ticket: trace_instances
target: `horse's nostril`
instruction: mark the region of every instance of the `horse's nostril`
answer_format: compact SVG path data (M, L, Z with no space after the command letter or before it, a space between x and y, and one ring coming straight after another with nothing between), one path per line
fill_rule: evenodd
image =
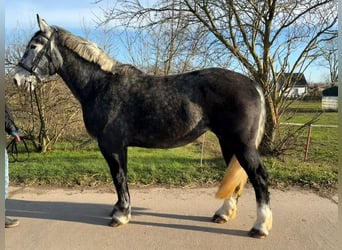
M18 83L16 79L17 78L13 78L13 81L16 86L18 86Z

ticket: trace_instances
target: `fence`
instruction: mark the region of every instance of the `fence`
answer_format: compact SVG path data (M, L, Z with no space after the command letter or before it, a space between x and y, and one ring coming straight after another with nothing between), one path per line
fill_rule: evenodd
M338 128L338 125L322 125L310 124L308 127L308 131L307 135L305 148L304 161L307 161L308 159L309 152L311 140L312 133L312 129L313 127L320 128ZM304 126L304 124L298 123L281 123L281 125L298 126Z

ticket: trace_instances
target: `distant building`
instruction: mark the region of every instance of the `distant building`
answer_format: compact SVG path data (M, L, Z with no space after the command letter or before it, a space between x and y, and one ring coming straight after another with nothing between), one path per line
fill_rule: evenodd
M333 86L322 91L322 110L325 111L338 111L338 86Z
M294 73L292 74L292 78L290 80L291 74L289 73L284 73L280 78L279 76L277 87L278 91L286 91L286 94L288 98L295 98L302 97L306 95L307 95L309 87L305 77L303 73Z

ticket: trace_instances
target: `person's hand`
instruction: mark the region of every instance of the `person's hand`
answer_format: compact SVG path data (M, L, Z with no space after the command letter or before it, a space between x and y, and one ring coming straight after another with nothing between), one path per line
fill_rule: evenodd
M13 135L16 141L18 142L22 141L21 140L19 132L18 134Z

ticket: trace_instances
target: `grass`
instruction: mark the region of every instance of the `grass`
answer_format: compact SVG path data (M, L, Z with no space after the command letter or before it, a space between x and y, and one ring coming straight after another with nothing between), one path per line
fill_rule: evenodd
M311 137L309 151L309 159L311 163L328 164L337 166L338 158L338 128L324 127L312 127L311 132ZM298 159L303 159L305 152L305 147L307 143L308 132L308 128L305 128L295 139L293 143L293 148L285 153L291 155ZM325 113L321 113L313 124L316 125L338 125L338 113L329 112ZM290 118L285 122L297 123L302 124L307 122L311 120L312 118L317 117L317 113L298 113ZM287 126L283 125L285 126L284 130L292 130L296 128L293 126Z
M301 110L312 110L316 111L321 109L322 105L321 106L321 101L314 101L316 100L310 101L306 101L296 100L292 102L290 106L290 109L296 110L300 109Z
M332 190L336 189L337 181L337 167L329 164L318 163L314 162L304 162L297 159L289 158L285 161L279 161L278 159L270 158L266 158L265 161L270 177L270 181L271 185L275 187L292 186L296 186L312 188L316 190Z
M173 186L204 185L211 185L220 182L225 171L225 167L216 138L213 134L207 133L205 139L203 160L201 165L201 156L202 138L184 147L164 150L135 148L128 148L128 180L131 185L169 185ZM10 177L13 184L62 186L64 187L112 185L112 181L108 167L95 143L82 150L70 151L67 145L60 143L53 151L42 154L32 153L27 161L10 163ZM303 131L281 158L269 157L262 157L269 172L271 186L276 187L293 186L307 187L317 189L336 189L337 181L337 159L338 145L337 140L338 128L319 128L313 127L308 162L303 161L305 149L307 130ZM323 113L315 124L338 125L337 113ZM315 114L312 113L297 113L288 122L305 123Z
M191 144L185 147L163 150L156 150L137 148L129 148L128 155L128 164L129 168L128 175L129 183L143 185L159 185L163 184L172 185L188 185L193 183L206 184L219 181L225 170L223 159L207 154L201 166L200 161L200 149L197 145ZM12 163L10 169L10 176L12 181L16 183L48 185L69 186L81 185L86 186L96 186L112 182L108 167L100 152L96 150L69 151L61 150L55 150L44 154L32 153L28 161Z
M316 112L318 113L298 113L289 115L285 115L284 119L283 117L284 122L303 123L305 123L309 121L314 118L317 119L314 123L314 124L321 125L338 125L338 117L337 113L333 112L328 112L320 113Z

